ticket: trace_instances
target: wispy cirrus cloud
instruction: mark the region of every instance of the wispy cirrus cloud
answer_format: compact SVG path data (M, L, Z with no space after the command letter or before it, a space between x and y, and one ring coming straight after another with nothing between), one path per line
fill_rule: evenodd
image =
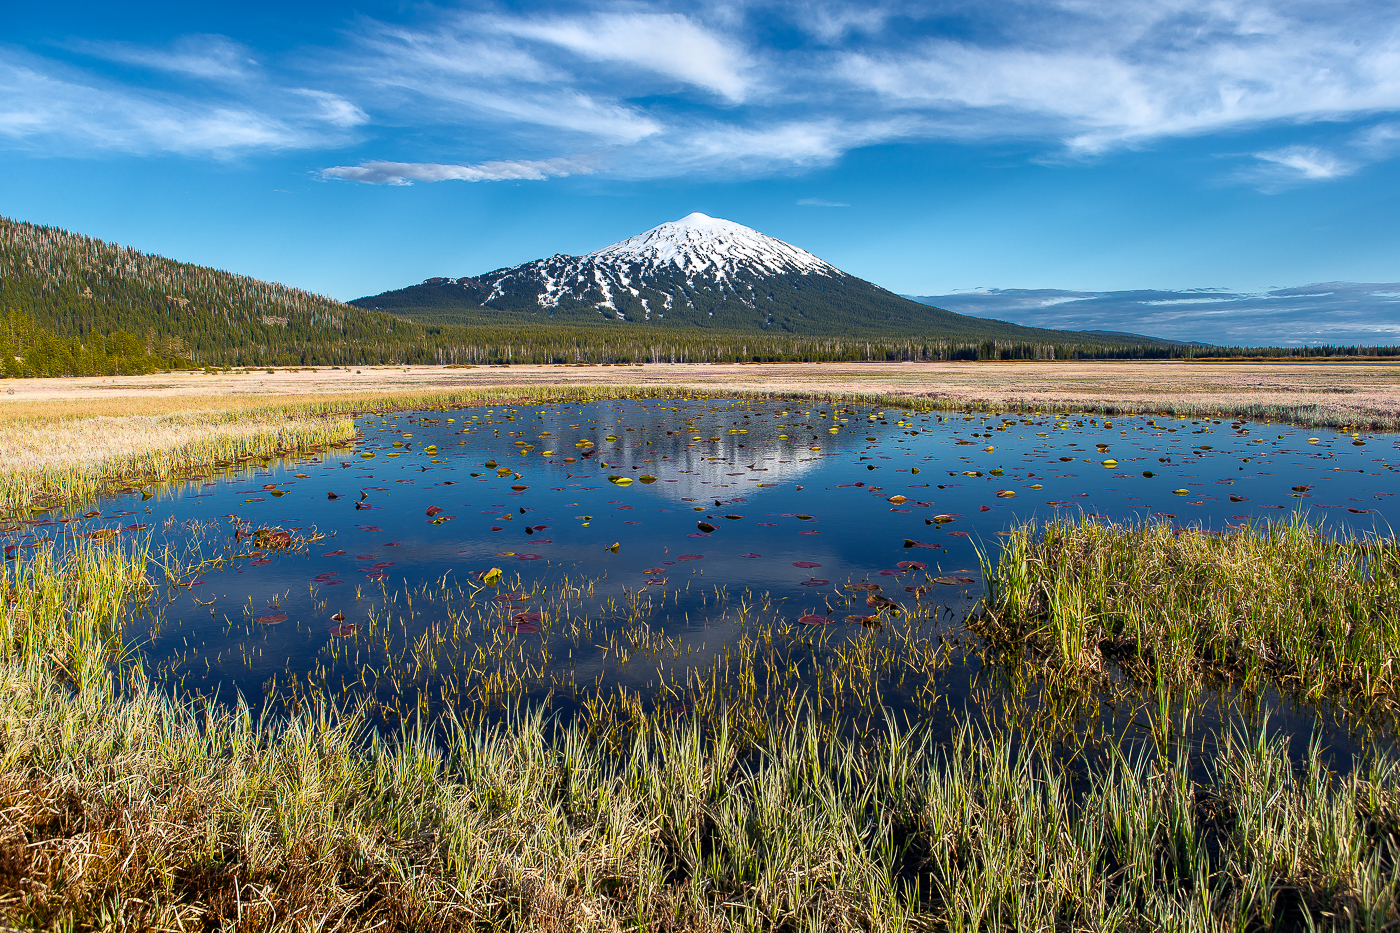
M888 104L927 112L970 116L969 130L990 135L1056 137L1071 150L1090 154L1124 144L1288 121L1310 122L1400 109L1400 50L1395 17L1361 4L1327 18L1336 5L1256 2L1153 2L1126 0L1118 4L1049 4L1037 12L1024 4L1007 4L1018 21L1001 23L993 42L931 37L900 49L852 49L839 56L840 75L853 84L867 89Z
M1318 147L1297 145L1275 150L1262 151L1254 154L1257 159L1278 166L1303 178L1314 180L1326 180L1349 174L1355 169L1353 165Z
M430 163L368 162L353 166L339 166L322 169L321 174L324 178L354 181L372 184L410 185L415 182L464 181L473 182L486 181L535 180L591 173L588 167L568 160L554 159L542 161L495 161L471 165Z
M41 153L69 155L106 152L139 153L161 152L222 158L245 152L321 148L344 144L351 130L370 121L370 115L336 92L292 85L257 86L213 94L130 83L15 48L0 47L0 143ZM249 77L247 73L220 64L217 55L205 69L190 61L159 59L160 69L198 78ZM174 44L195 58L193 47ZM218 48L242 48L216 44Z
M1348 160L1320 147L1307 145L1292 145L1276 149L1253 152L1256 162L1239 170L1234 177L1238 180L1253 184L1262 191L1271 192L1306 183L1328 181L1352 174L1368 161Z
M260 68L250 49L222 35L197 34L180 37L164 47L146 46L129 42L114 41L72 40L64 45L72 51L112 62L202 79L217 80L244 80L254 75Z
M1234 174L1235 179L1255 185L1265 191L1277 191L1303 184L1329 181L1351 175L1371 164L1392 158L1400 149L1400 123L1382 123L1368 127L1361 131L1336 138L1329 148L1307 144L1298 144L1254 152L1255 164L1244 167Z
M612 63L671 78L718 94L733 102L742 101L750 84L745 74L751 67L742 43L705 27L681 13L622 12L601 12L581 17L559 18L554 17L498 18L488 21L503 34L540 41L566 50L587 61Z
M623 177L797 172L832 163L854 148L912 140L1016 140L1042 149L1046 160L1084 158L1173 138L1220 136L1266 127L1279 128L1279 144L1239 156L1232 179L1269 190L1339 179L1400 150L1400 10L1379 0L1340 4L1326 0L1022 0L980 5L958 0L695 5L605 0L569 7L471 7L416 6L397 19L353 19L330 43L273 56L223 36L191 35L161 46L75 40L65 48L119 70L104 73L34 55L4 63L0 82L32 96L0 102L0 136L32 147L86 144L99 149L221 152L376 141L362 164L480 165L582 160L595 170ZM215 115L236 128L224 146L202 125ZM358 180L377 184L430 179L365 170ZM166 78L158 94L142 83L141 72ZM329 173L349 168L343 156L326 158Z
M1127 0L1119 2L1016 3L977 7L949 3L830 3L798 7L727 7L706 13L670 10L664 5L605 4L586 12L457 13L417 28L366 23L359 39L370 53L361 64L370 84L475 108L492 120L568 130L563 146L609 145L609 170L622 175L791 172L831 163L855 147L916 139L1021 139L1079 158L1168 138L1225 133L1271 125L1318 125L1400 111L1400 16L1382 4L1337 5L1303 0ZM1299 143L1250 156L1256 184L1266 176L1336 179L1368 162ZM757 41L759 17L778 20L809 40L775 46ZM579 96L580 107L562 107L557 99L563 88Z
M223 156L247 150L276 150L331 145L341 133L350 112L329 97L298 98L286 101L279 115L232 100L215 103L85 80L83 75L56 74L53 69L40 70L16 55L0 63L0 140L44 152L63 146L68 151L169 152L182 154Z

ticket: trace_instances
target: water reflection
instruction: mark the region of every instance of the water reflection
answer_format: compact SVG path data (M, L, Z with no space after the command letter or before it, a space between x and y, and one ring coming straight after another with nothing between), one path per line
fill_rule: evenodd
M888 708L940 729L965 709L1000 703L1030 725L1084 736L1089 718L1105 729L1147 728L1152 698L1127 685L1114 699L1053 697L1015 657L983 667L984 649L961 625L982 592L977 547L994 553L998 533L1019 522L1069 513L1219 528L1299 512L1334 529L1382 530L1395 486L1394 439L1242 422L1000 413L970 416L827 405L676 400L364 415L356 447L300 462L269 462L174 487L111 497L90 517L46 517L8 531L7 550L17 558L38 541L147 525L160 543L213 560L170 587L159 615L138 620L133 635L160 680L177 690L211 696L372 698L384 720L457 710L493 716L512 702L549 700L562 712L601 722L734 707L752 718L805 697L824 714L869 722ZM1350 749L1343 712L1306 707L1272 694L1249 700L1279 711L1296 737L1319 725L1338 749ZM1208 728L1240 702L1229 695L1170 701L1191 730ZM263 528L285 529L298 545L285 551L260 545L253 533ZM900 612L872 609L870 584ZM503 571L496 587L480 581L494 567ZM873 615L870 629L840 620Z

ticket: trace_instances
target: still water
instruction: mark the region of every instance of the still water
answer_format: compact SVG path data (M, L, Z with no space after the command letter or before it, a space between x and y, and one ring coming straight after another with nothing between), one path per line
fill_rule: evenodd
M187 695L296 702L312 693L371 703L385 720L446 713L475 716L515 701L539 702L597 717L607 702L681 715L700 710L701 680L733 701L770 706L795 692L850 695L831 711L893 708L932 723L987 701L986 659L967 648L961 623L984 592L979 552L995 559L999 534L1019 523L1066 516L1223 529L1300 514L1336 533L1389 533L1399 458L1395 437L1223 420L1018 413L971 415L771 402L680 399L467 409L362 416L356 445L300 461L272 461L170 487L114 496L92 507L87 517L49 515L9 531L6 556L22 560L27 544L118 529L182 556L179 573L131 623L131 640L156 678ZM1350 740L1330 716L1273 698L1275 714L1301 737L1317 726L1342 750ZM850 583L874 583L905 610L860 626L846 619L874 612ZM1193 698L1205 720L1223 717L1233 698Z

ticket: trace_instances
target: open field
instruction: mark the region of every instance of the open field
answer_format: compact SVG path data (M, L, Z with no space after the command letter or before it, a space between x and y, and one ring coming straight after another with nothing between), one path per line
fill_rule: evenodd
M913 397L938 407L1079 408L1172 413L1286 415L1310 423L1392 428L1400 425L1400 363L1367 362L1349 363L1012 363L653 364L622 366L388 367L341 370L327 368L211 375L183 373L146 376L16 380L5 383L0 399L0 421L32 416L159 413L192 408L237 408L350 400L356 397L428 394L511 388L575 387L596 390L633 387L708 394L759 392L853 396Z

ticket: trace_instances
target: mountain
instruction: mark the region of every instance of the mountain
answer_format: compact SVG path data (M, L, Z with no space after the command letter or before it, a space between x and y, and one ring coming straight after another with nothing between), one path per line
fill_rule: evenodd
M703 328L738 333L870 336L920 335L950 340L1016 340L1048 342L1083 340L1082 335L1037 329L957 314L919 304L844 272L800 248L731 221L695 213L582 256L557 255L475 276L429 278L422 283L349 302L362 308L388 311L423 322L468 324L520 320L562 323L610 322L670 328Z

